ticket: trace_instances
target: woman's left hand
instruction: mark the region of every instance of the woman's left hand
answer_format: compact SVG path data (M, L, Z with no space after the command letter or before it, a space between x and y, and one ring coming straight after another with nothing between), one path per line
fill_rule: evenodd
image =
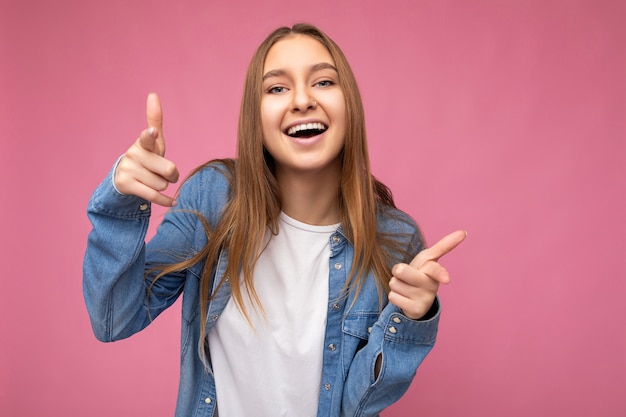
M439 258L451 251L463 241L467 235L466 231L460 230L447 235L431 247L423 250L408 264L404 263L396 264L392 270L392 277L389 283L390 287L389 302L397 306L408 318L416 320L422 318L430 309L435 299L440 284L449 284L450 276L447 270L438 262Z

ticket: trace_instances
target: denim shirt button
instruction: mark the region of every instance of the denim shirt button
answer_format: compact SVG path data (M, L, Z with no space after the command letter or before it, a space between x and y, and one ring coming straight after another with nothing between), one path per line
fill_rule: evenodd
M335 351L336 349L336 345L331 343L331 344L328 345L328 349L331 351Z
M215 314L211 317L212 321L216 321L219 317L219 315L217 314Z
M212 401L212 399L208 397L207 398L206 397L204 401L206 404L210 404Z
M389 326L389 332L393 334L397 333L397 329L395 327L391 326L390 328Z
M393 320L394 322L399 324L400 322L401 324L401 319L398 317L394 317Z
M333 243L339 243L341 239L340 238L340 237L335 235L334 237L333 235L332 241L333 239Z
M144 211L148 209L149 205L146 203L144 203L140 205L139 208L140 211Z
M336 263L334 266L335 269L338 270L342 268L342 264L340 263Z
M334 303L332 307L333 310L338 310L340 307L341 306L337 303Z
M325 390L329 391L331 388L331 384L329 383L325 383L324 387L325 389Z
M372 332L372 327L368 327L368 331L367 329L368 333L370 333Z

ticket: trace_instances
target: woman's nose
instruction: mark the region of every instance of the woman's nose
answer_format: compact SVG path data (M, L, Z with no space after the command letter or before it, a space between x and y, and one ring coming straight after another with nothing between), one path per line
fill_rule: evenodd
M309 110L313 109L317 107L317 102L312 96L310 92L306 89L301 89L294 92L293 100L292 105L292 111L298 111L305 112Z

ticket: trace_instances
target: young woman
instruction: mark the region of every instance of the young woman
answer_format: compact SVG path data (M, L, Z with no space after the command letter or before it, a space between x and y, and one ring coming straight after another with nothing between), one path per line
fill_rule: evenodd
M438 285L449 281L449 275L437 260L466 238L463 231L452 233L427 250L414 220L394 207L390 191L370 174L363 110L355 78L342 51L330 38L313 26L303 24L276 30L258 48L247 71L239 123L237 160L213 161L197 169L183 184L175 200L162 192L179 177L176 166L165 158L161 105L156 94L149 95L147 105L148 126L93 194L88 211L92 226L84 262L84 293L94 332L102 342L122 339L140 331L182 294L181 376L176 416L235 416L374 416L401 397L409 386L418 367L434 344L439 320ZM151 202L171 207L151 242L144 244Z

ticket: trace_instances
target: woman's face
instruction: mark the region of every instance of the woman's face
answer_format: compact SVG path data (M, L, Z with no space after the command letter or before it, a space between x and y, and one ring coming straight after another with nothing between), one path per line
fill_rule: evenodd
M320 42L309 36L303 35L294 35L279 41L271 47L266 57L263 70L263 95L261 101L261 115L264 146L275 160L277 172L306 173L313 173L329 168L336 169L341 166L339 156L344 145L345 131L345 101L343 92L338 83L338 73L330 53Z

